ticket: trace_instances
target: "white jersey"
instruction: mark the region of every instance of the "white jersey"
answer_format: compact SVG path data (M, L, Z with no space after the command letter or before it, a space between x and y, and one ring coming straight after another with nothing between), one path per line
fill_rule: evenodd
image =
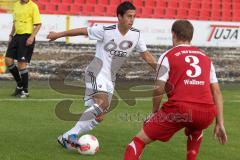
M96 77L100 75L111 81L115 81L116 77L116 74L129 55L130 55L135 47L137 51L141 53L145 52L147 49L145 42L144 42L140 32L138 29L132 28L123 36L118 29L118 25L116 24L117 25L112 25L107 27L99 25L87 28L88 32L89 39L92 40L97 40L95 57L92 62L88 66L86 71L88 72L92 72Z

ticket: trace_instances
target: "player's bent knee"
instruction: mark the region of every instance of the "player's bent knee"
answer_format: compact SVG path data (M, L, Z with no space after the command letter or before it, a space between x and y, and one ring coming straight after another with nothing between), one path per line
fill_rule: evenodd
M98 104L105 112L109 107L109 105L108 101L103 101L102 103Z
M96 120L98 122L102 122L104 119L104 114L102 114L98 116L97 115Z
M106 111L109 107L109 102L108 101L104 103L103 106Z
M150 139L144 131L143 128L137 135L138 138L142 140L145 144L149 144L150 143L154 141Z
M11 58L7 57L5 57L5 62L6 66L11 66L14 62L15 61Z
M20 70L22 70L27 68L27 63L25 62L18 62L18 66Z
M106 110L108 108L109 104L108 100L102 99L96 99L95 97L94 102L100 106L103 110Z

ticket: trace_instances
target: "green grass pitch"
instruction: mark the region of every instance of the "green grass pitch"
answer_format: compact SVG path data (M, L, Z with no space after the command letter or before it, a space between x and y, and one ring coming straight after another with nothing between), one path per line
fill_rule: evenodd
M14 88L14 82L0 81L0 160L69 160L73 159L84 160L119 160L123 159L125 147L130 141L133 136L139 131L142 125L141 117L143 117L149 113L151 109L151 101L142 100L138 100L136 106L129 107L125 102L121 100L117 108L107 115L103 123L89 133L96 136L100 143L100 152L94 156L82 156L75 152L67 151L57 144L56 140L57 136L71 128L76 123L73 121L64 121L58 118L55 113L55 106L63 99L72 99L73 103L70 109L72 112L77 114L84 110L83 104L81 96L67 95L61 94L49 88L48 81L43 82L35 81L30 82L31 96L29 99L19 99L9 96ZM228 84L222 85L222 89L225 102L225 126L227 130L229 141L227 145L223 146L219 145L212 135L213 125L204 132L204 138L198 159L205 160L236 160L240 159L240 155L238 154L240 143L239 129L240 113L240 84ZM186 138L182 130L167 143L156 142L148 146L143 153L142 160L159 160L163 159L170 160L185 160Z

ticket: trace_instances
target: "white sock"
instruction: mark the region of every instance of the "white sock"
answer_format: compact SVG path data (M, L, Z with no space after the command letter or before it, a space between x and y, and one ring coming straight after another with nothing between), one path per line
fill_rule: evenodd
M63 134L63 137L66 138L70 135L73 134L78 134L76 135L82 134L91 130L100 123L96 121L96 117L102 114L103 112L104 111L100 108L98 104L95 104L93 105L87 109L86 109L82 115L79 120L73 128L67 132Z

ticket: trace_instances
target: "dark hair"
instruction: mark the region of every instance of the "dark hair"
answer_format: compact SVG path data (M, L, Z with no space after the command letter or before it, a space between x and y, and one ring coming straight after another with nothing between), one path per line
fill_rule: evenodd
M176 20L172 26L172 27L171 31L175 33L177 37L177 39L183 41L187 41L191 42L193 35L194 29L192 24L187 20Z
M128 10L136 10L136 8L132 3L128 1L126 1L122 2L122 3L118 5L117 10L117 16L120 14L122 17L126 12Z

